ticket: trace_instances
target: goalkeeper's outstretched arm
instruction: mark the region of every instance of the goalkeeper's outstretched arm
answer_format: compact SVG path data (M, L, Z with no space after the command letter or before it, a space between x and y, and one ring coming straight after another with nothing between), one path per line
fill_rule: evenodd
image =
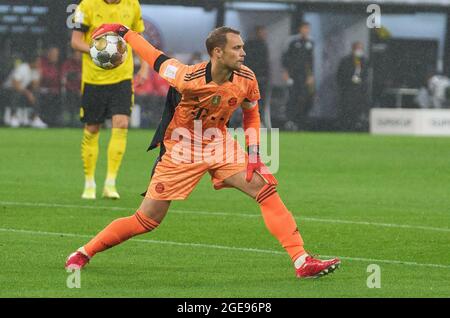
M110 33L115 33L124 38L127 43L129 43L133 50L145 61L151 66L155 68L155 63L161 56L165 56L165 60L169 59L160 51L154 47L147 41L138 33L120 24L103 24L95 30L92 35L92 38L95 39L103 35Z
M124 38L125 40L139 56L142 59L150 65L163 78L172 86L176 88L178 92L182 93L184 86L183 78L189 68L178 60L168 57L161 51L156 48L152 45L139 34L120 24L104 24L93 32L92 37L94 39L108 33L114 33Z
M168 59L163 52L157 49L140 35L139 33L129 30L124 36L125 41L130 44L133 50L145 61L153 68L156 69L155 64L156 61L163 59L163 58Z

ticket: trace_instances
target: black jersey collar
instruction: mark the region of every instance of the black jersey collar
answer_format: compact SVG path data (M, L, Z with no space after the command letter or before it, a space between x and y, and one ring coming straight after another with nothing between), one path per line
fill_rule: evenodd
M211 62L210 60L206 66L205 78L207 84L208 83L212 81L211 66Z
M211 67L212 68L211 62L210 60L206 66L205 79L207 84L208 83L212 81ZM231 82L233 81L234 76L234 72L232 72L228 80Z

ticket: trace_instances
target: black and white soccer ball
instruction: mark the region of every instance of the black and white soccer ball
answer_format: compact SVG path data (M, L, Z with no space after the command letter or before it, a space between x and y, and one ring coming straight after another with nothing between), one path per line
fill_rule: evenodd
M90 49L90 54L93 61L97 66L106 69L112 69L117 67L125 61L127 57L127 47L126 43L123 38L118 35L114 33L109 33L101 36L93 40Z

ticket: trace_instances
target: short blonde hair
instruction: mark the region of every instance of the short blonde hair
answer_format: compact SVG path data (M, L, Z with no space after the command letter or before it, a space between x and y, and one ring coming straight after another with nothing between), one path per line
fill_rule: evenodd
M218 28L217 28L210 32L205 42L208 53L211 57L214 49L214 48L218 47L222 49L226 46L227 42L226 34L231 33L235 34L240 35L240 31L234 29L229 27L223 26Z

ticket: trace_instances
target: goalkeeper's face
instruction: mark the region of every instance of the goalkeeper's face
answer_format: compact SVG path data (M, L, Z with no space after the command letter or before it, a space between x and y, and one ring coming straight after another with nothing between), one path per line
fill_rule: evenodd
M241 36L233 33L229 33L225 36L227 37L227 42L225 46L222 51L221 60L225 67L231 70L239 70L244 63L244 59L246 55L244 48L244 43Z

